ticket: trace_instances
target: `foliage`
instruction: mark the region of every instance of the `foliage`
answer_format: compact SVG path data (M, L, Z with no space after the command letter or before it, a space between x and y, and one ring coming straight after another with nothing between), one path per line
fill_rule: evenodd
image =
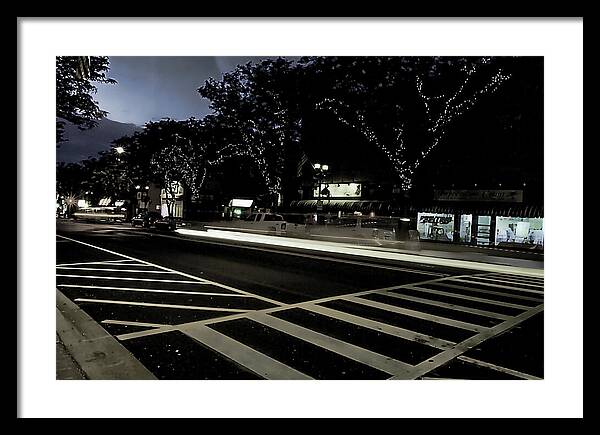
M113 78L108 78L109 62L108 57L90 57L58 56L56 62L56 115L57 119L56 124L57 143L64 141L64 130L65 120L71 122L83 130L94 127L99 119L105 118L107 112L100 109L98 103L92 97L98 91L93 82L113 84L117 82Z

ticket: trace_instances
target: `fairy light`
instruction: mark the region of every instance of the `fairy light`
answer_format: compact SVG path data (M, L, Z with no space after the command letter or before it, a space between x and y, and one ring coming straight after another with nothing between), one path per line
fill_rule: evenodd
M482 65L487 65L491 63L491 58L483 57L470 64L461 66L460 70L465 76L452 94L429 95L425 93L423 79L418 75L414 76L417 92L424 106L427 123L427 131L430 136L430 141L423 146L417 157L410 161L406 154L407 150L405 142L404 125L400 122L393 128L394 138L390 143L385 143L378 138L374 131L368 124L363 113L338 100L327 98L315 105L317 109L329 111L337 117L339 122L358 131L369 142L373 144L382 151L391 163L399 178L401 188L405 191L410 190L415 172L432 151L439 146L453 121L463 115L476 104L482 96L496 92L504 82L512 76L500 69L492 77L481 89L474 91L469 97L465 94L473 77L480 69ZM436 113L435 106L440 106L441 110Z

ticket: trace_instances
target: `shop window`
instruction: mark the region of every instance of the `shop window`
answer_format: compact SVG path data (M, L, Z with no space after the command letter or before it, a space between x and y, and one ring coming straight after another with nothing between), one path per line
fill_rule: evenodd
M491 227L491 216L478 216L477 237L476 235L477 245L490 245Z
M468 243L471 241L472 229L472 214L462 214L460 220L460 226L459 233L460 241L464 243Z
M447 242L453 242L454 226L454 214L426 213L418 213L417 222L417 229L422 240L431 240Z
M503 243L512 244L520 244L539 245L543 246L543 218L530 218L508 217L500 216L496 218L496 225L495 244L498 245Z

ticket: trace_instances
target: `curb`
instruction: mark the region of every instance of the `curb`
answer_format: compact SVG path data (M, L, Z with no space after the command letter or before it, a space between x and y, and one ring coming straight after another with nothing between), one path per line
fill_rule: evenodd
M101 326L57 289L56 294L56 331L70 355L79 366L87 378L93 380L156 380L155 376L144 366L122 345Z

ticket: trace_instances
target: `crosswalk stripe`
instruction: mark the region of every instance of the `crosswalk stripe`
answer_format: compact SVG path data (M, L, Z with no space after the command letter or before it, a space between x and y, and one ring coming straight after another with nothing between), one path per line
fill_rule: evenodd
M411 341L421 343L439 349L446 349L453 346L456 343L422 334L406 329L358 316L319 305L308 305L301 308L309 311L343 321L390 335Z
M249 370L267 379L291 380L298 379L312 379L311 377L272 358L259 352L252 348L204 325L192 325L180 329L183 333L218 352Z
M473 276L473 279L477 279L477 281L486 281L496 282L516 285L521 286L521 285L525 286L542 288L543 290L544 285L543 283L541 284L516 281L496 278L492 278L483 276ZM486 283L484 282L481 284Z
M155 270L145 270L123 269L97 268L80 267L64 266L58 266L55 268L60 269L79 270L98 271L119 272L144 273L149 274L147 273L164 274L174 274L175 272Z
M116 300L109 300L85 298L76 298L75 302L83 302L103 304L107 304L128 305L150 307L170 308L194 310L207 311L239 312L245 312L248 310L216 307L196 306L172 304L163 304L143 302Z
M512 375L523 379L536 380L540 380L541 378L521 372L497 365L483 361L461 355L457 359L473 364L483 367L486 367L498 371Z
M78 288L95 289L108 290L141 292L162 293L183 294L207 296L241 297L246 297L251 298L251 296L247 296L242 294L232 293L201 292L191 291L176 290L154 289L140 288L122 287L100 286L83 285L67 284L58 284L57 287Z
M387 292L382 292L381 294L395 298L410 301L451 309L456 311L469 313L502 320L505 320L511 317L511 316L494 312L458 305L417 297L397 293Z
M469 287L462 285L452 284L448 282L444 281L444 282L435 283L447 288L452 289L460 289L471 292L476 293L480 293L486 295L491 295L509 297L515 299L535 302L540 303L544 300L536 297L526 296L503 292Z
M246 316L252 320L325 349L392 375L407 379L411 377L413 366L380 354L337 339L267 314L255 312L251 312Z
M527 310L532 308L528 306L511 303L496 300L465 295L449 292L419 287L415 285L411 285L405 287L405 288L422 292L434 294L472 301L485 303L495 305L511 308L514 308L523 310Z
M485 282L484 283L477 281L473 279L463 278L456 278L448 281L452 282L461 282L473 284L480 284L493 287L508 289L515 290L527 293L544 294L544 292L539 290L527 289L521 287L511 286L501 284Z
M342 298L348 301L383 310L409 316L442 324L480 333L487 329L484 327L470 323L447 318L417 311L399 307L387 304L358 297L349 296Z
M112 320L106 319L108 320L103 320L99 323L106 324L120 325L131 326L135 326L153 328L159 328L167 326L169 326L165 324L161 324L149 323L130 321Z
M82 275L62 274L56 274L57 277L66 277L88 279L95 279L118 280L140 281L149 282L163 282L178 283L191 284L206 285L211 283L203 281L172 280L157 279L141 278L119 277L95 276Z

